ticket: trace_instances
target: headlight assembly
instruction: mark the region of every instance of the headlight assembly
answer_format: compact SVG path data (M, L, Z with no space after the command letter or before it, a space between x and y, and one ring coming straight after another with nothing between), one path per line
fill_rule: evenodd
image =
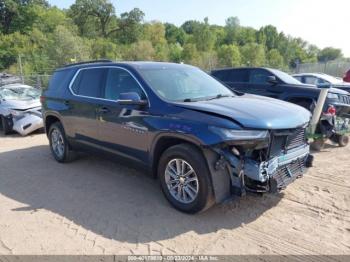
M223 139L228 140L234 141L249 140L264 140L268 138L269 134L269 132L265 130L240 130L228 129L216 127L210 127L211 130L222 137Z

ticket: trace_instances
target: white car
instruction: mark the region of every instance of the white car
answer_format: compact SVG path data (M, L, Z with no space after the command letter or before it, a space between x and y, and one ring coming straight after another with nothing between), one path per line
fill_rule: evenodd
M37 130L43 128L43 123L41 111L40 96L40 90L27 85L19 84L9 84L11 85L0 86L0 131L5 135L13 131L14 131L24 136Z
M292 76L301 82L307 84L318 85L316 86L323 85L330 85L334 88L341 89L345 91L350 92L350 83L344 82L341 78L337 78L333 76L322 73L303 73L299 74L296 74Z

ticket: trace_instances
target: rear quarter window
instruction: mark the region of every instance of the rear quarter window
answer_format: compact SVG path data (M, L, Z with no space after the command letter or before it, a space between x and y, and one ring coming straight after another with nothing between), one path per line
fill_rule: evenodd
M43 87L43 91L49 93L50 95L57 96L62 95L68 88L69 84L71 80L74 75L74 71L72 70L63 70L59 71L56 71L52 76L49 82L49 84L47 88Z

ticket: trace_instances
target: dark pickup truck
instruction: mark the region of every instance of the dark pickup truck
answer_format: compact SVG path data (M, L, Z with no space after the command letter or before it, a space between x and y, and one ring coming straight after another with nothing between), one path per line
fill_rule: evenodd
M227 85L229 87L237 91L271 97L290 102L301 106L311 111L313 111L318 99L320 93L320 89L313 85L307 85L300 82L291 76L279 70L267 68L229 68L227 69L220 69L212 71L211 75ZM314 148L319 150L323 147L326 137L342 146L347 145L349 138L345 134L349 129L350 107L350 95L348 92L334 88L330 88L323 110L323 113L316 131L321 137L315 139Z

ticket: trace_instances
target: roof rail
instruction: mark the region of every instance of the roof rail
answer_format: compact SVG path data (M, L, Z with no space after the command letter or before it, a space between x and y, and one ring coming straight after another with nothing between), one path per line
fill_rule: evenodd
M102 59L100 60L94 60L81 62L69 64L64 65L63 68L79 65L94 63L109 63L114 61L106 59Z

